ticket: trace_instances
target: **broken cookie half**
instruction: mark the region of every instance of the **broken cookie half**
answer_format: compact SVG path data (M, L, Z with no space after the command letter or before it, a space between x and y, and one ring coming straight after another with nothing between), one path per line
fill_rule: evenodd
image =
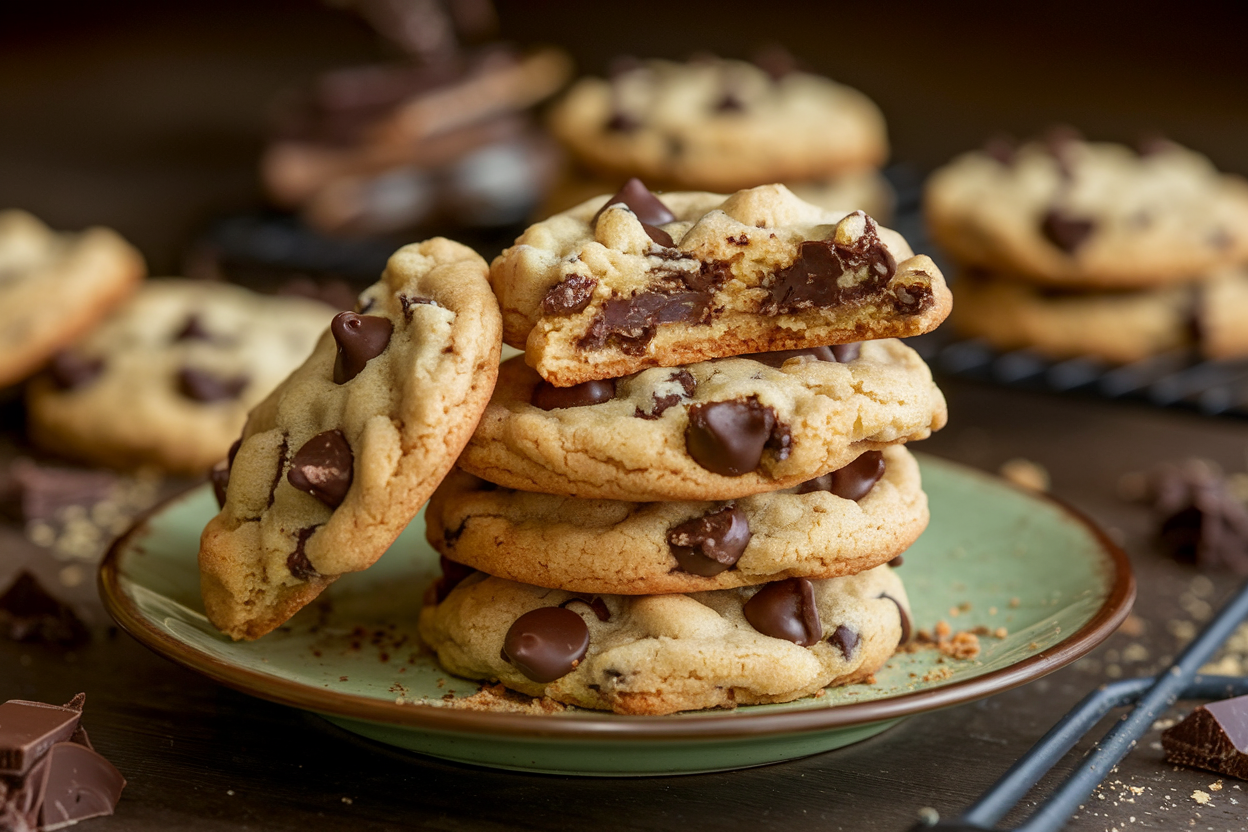
M505 342L526 350L526 359L551 385L564 386L630 374L654 366L675 366L738 354L807 348L926 333L940 324L952 310L952 295L931 258L914 254L903 238L862 212L832 212L803 202L781 184L750 188L728 196L696 192L653 194L636 178L611 197L598 197L532 226L492 264L491 280L503 308Z
M211 623L235 639L255 639L282 624L342 574L367 568L381 556L447 473L475 427L495 385L501 341L501 320L488 282L486 262L466 246L437 238L402 248L392 256L380 281L361 293L356 311L338 314L306 362L251 412L240 441L212 477L223 507L202 532L199 558L204 605Z

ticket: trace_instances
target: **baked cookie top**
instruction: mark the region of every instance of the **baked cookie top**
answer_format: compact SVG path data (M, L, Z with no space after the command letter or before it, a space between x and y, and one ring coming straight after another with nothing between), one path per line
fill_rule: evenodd
M499 682L521 692L587 708L610 710L623 714L658 715L688 710L790 701L827 687L868 680L908 637L911 628L908 601L900 581L889 567L884 566L851 576L824 580L792 578L759 586L690 594L630 596L576 594L515 583L478 572L465 577L438 603L422 608L420 637L436 651L441 665L454 674Z
M113 231L105 228L91 228L79 233L56 233L26 211L11 210L0 212L0 388L16 383L42 367L56 351L68 345L92 328L133 291L147 271L141 254Z
M561 386L624 375L652 366L676 366L721 356L915 335L933 329L947 316L953 302L942 276L929 257L914 254L900 234L879 226L863 212L827 211L800 200L781 184L745 189L728 197L706 193L653 194L638 180L632 180L613 196L596 198L530 227L492 263L491 279L503 309L505 342L525 349L528 362L548 381Z
M879 109L862 93L823 77L796 71L772 74L748 62L710 58L683 63L655 60L638 63L606 79L590 77L578 81L552 109L549 120L552 131L582 164L605 175L638 176L663 187L696 190L731 191L768 182L823 178L849 170L880 166L889 155L885 123Z
M177 473L200 476L225 455L246 421L247 412L305 360L335 312L325 304L300 298L259 295L241 287L212 281L163 279L147 281L114 315L70 349L55 356L48 369L27 388L31 435L45 448L92 462L122 467L152 464Z
M447 478L431 498L426 514L426 534L434 548L451 560L514 581L576 592L634 594L706 591L761 583L791 577L828 578L857 573L889 561L908 549L927 525L928 513L916 460L903 446L892 446L880 451L868 451L841 469L797 487L755 495L728 502L632 502L581 499L500 488L460 471Z
M1248 260L1248 184L1240 177L1219 173L1205 156L1169 142L1153 141L1137 151L1119 144L1087 142L1068 132L1054 132L1046 139L1014 147L998 142L988 149L965 154L931 175L925 193L925 214L933 239L964 265L980 266L1038 283L1077 287L1141 287L1196 279L1223 265Z
M629 500L728 500L794 486L843 467L865 451L926 437L946 423L946 405L925 364L913 350L896 340L880 340L799 354L771 353L707 361L680 368L654 368L629 377L558 389L546 383L518 357L503 364L494 395L458 464L467 472L508 488L596 499Z
M257 638L285 621L341 574L367 568L386 550L451 467L488 401L498 369L500 321L482 259L464 245L439 238L403 247L391 257L381 280L360 294L359 313L339 313L306 362L251 412L240 443L220 477L226 497L222 511L204 528L199 557L202 590L209 620L233 638Z

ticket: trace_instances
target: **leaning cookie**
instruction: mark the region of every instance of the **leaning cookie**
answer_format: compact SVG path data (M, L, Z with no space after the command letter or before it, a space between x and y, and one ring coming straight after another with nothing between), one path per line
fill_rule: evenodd
M141 254L110 229L91 228L79 233L56 233L25 211L0 211L0 389L21 380L38 370L57 352L85 334L133 291L146 272Z
M1153 142L1136 151L1118 144L1085 142L1068 133L1053 133L1048 139L1014 148L997 143L988 150L965 154L932 175L925 190L924 213L933 239L960 263L1047 285L1070 288L1139 288L1195 280L1221 267L1248 260L1248 184L1240 177L1219 173L1206 157L1168 142Z
M563 388L550 386L517 357L503 364L493 398L458 464L467 472L507 488L597 499L624 500L727 500L798 485L845 466L865 451L926 437L946 423L946 404L926 365L912 349L893 339L789 353L766 353L703 362L680 368L655 368L633 376Z
M163 279L147 281L114 315L72 348L55 356L46 373L33 379L27 390L29 432L36 443L49 450L87 462L123 468L151 465L180 474L201 475L225 455L246 421L247 413L306 358L335 313L325 304L299 298L262 296L236 286L210 281Z
M465 473L453 474L436 491L426 513L426 533L433 548L452 561L513 581L575 592L625 594L698 592L758 584L790 577L829 578L857 573L887 562L906 551L928 524L927 504L915 458L901 445L867 452L842 469L792 489L754 495L731 502L630 502L583 499L501 489Z
M386 550L451 467L486 405L497 373L501 325L496 304L489 289L484 261L464 245L439 238L402 248L391 257L381 281L360 294L360 313L339 313L306 362L252 412L235 453L215 478L225 497L223 509L203 530L199 556L205 610L214 625L234 638L257 638L281 624L343 573L367 568Z
M525 585L478 573L470 574L439 601L446 589L438 590L420 614L420 634L447 671L474 679L497 680L516 691L573 705L625 714L660 715L679 711L792 701L827 687L868 680L910 635L909 606L902 584L890 567L882 566L853 576L814 581L797 577L753 587L689 594L653 595L583 595Z
M491 279L503 309L505 342L526 349L526 359L548 381L560 386L616 377L654 366L674 366L736 354L836 344L869 339L917 335L935 328L950 313L951 297L939 270L927 256L914 255L900 235L879 226L866 213L828 211L800 200L781 184L742 190L729 197L705 193L670 193L657 197L633 179L614 196L595 199L532 226L492 264Z

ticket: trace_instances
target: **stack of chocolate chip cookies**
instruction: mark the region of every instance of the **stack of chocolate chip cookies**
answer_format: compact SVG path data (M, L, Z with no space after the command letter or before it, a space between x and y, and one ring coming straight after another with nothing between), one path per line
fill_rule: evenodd
M724 195L652 192L636 179L611 198L599 197L531 227L492 264L490 280L502 306L503 340L526 353L502 364L494 393L455 470L435 492L426 512L427 537L443 557L444 573L426 597L419 630L447 670L577 706L639 715L790 700L870 677L909 635L908 601L892 564L920 534L929 519L916 463L903 444L927 436L947 419L944 400L919 356L895 338L927 332L947 317L952 301L939 270L863 212L830 212L802 201L780 184Z
M1056 360L1086 355L1121 364L1174 350L1196 348L1208 359L1248 356L1248 328L1241 324L1248 311L1248 182L1217 171L1206 157L1166 141L1152 140L1135 149L1116 144L1086 142L1070 130L1055 130L1042 140L1018 146L1002 141L958 158L931 177L925 195L925 214L932 236L962 268L955 285L958 301L954 322L962 333L983 338L999 349L1031 348Z

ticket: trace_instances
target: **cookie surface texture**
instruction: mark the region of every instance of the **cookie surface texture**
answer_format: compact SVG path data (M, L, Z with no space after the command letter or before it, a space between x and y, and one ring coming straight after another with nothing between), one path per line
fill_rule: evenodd
M211 281L161 279L148 281L106 322L53 361L51 371L34 379L28 389L29 426L33 439L44 448L90 462L124 468L151 465L182 474L201 475L223 458L241 431L249 411L305 360L335 313L327 305L302 298L263 296L237 286ZM81 374L65 373L66 367L78 367Z
M728 196L691 192L654 195L639 180L631 180L618 194L597 198L531 227L491 265L491 279L503 308L505 341L526 350L527 359L545 379L559 386L621 376L654 366L677 366L716 357L921 334L935 328L949 313L953 300L941 274L929 257L913 254L903 238L861 212L828 211L800 200L782 185L759 186Z
M210 621L233 638L257 638L282 623L343 573L367 568L385 551L445 475L474 428L495 381L500 343L500 320L481 258L463 245L437 238L405 247L391 257L381 280L360 295L360 314L340 313L306 362L251 413L229 472L224 507L203 531L199 558L203 596Z
M947 415L945 401L920 356L897 340L863 341L857 355L844 363L801 354L773 367L753 357L720 359L676 368L657 368L603 385L579 403L546 410L532 403L568 404L542 401L542 393L551 391L519 357L503 364L495 393L459 463L464 470L490 482L521 490L610 500L726 500L797 485L847 465L865 451L923 438L944 425Z
M885 565L853 576L817 581L790 579L761 586L692 594L631 596L609 595L584 596L511 582L477 572L464 580L439 604L422 609L419 633L448 671L469 678L499 681L516 691L582 707L631 714L657 715L689 710L791 701L828 687L867 680L892 654L910 628L908 602L899 578Z
M915 459L903 446L891 446L881 452L868 452L845 468L838 481L749 496L732 502L630 502L582 499L495 488L462 472L450 476L433 496L426 514L427 534L433 547L453 561L514 581L582 593L641 594L708 591L762 583L792 577L829 578L856 573L890 561L916 540L928 522L927 504Z
M22 380L48 362L57 351L79 339L128 296L145 276L146 268L141 254L112 230L94 227L79 233L55 233L35 217L19 210L0 211L0 388Z

